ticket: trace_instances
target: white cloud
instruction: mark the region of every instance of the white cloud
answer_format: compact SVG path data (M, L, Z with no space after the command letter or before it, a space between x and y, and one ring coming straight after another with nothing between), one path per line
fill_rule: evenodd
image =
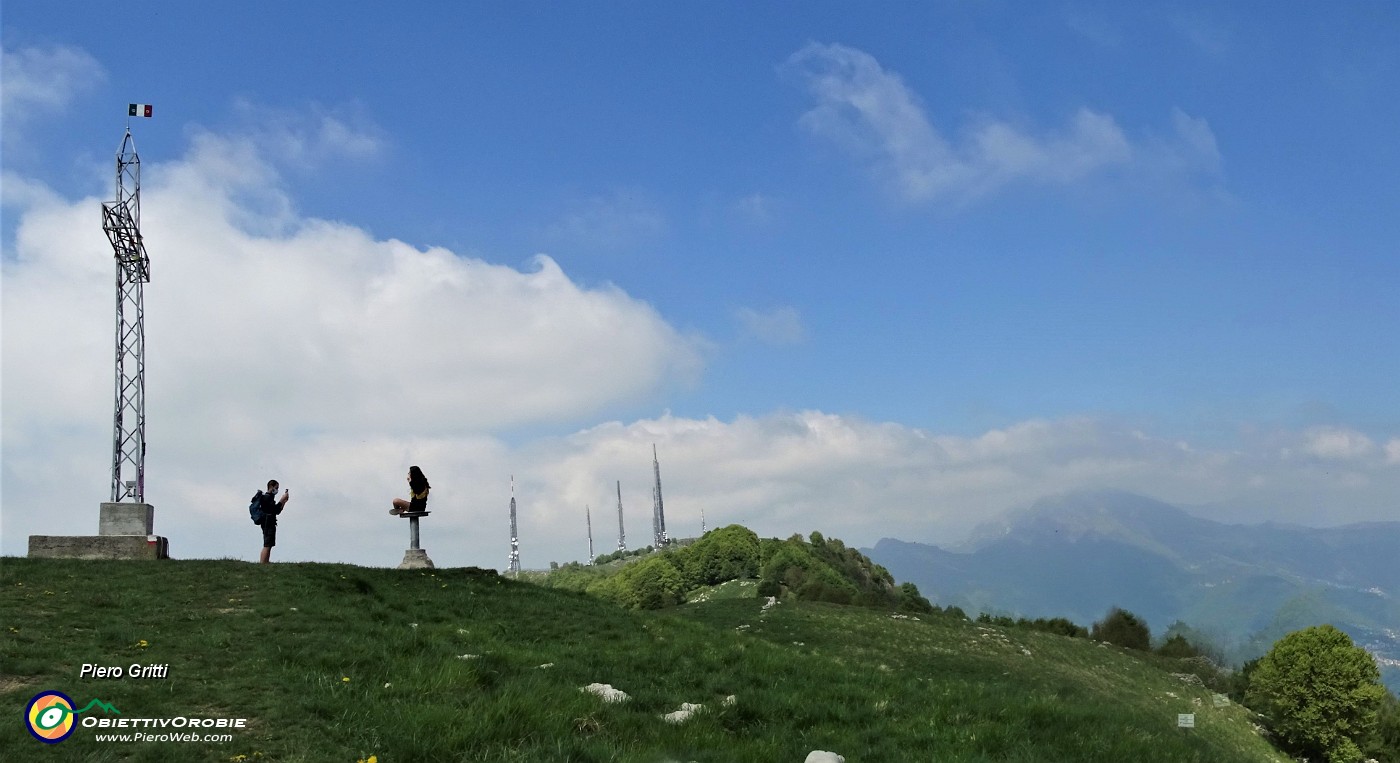
M671 385L688 383L701 371L701 341L674 330L654 309L613 287L581 288L544 254L523 271L405 242L377 240L354 226L299 217L261 138L276 142L281 131L238 139L198 131L187 156L163 163L144 156L142 226L154 276L146 289L149 498L160 507L160 531L178 534L176 554L238 554L247 528L224 524L255 486L271 474L302 488L297 501L321 526L310 539L334 538L377 512L400 486L405 467L416 459L473 474L465 461L502 450L489 433L522 426L558 425L645 400ZM97 221L100 198L64 199L37 181L6 173L6 202L16 215L13 251L5 251L3 278L3 440L5 553L21 553L28 533L90 533L96 502L106 499L112 414L113 268L111 251ZM289 145L361 145L355 137L315 128ZM306 557L358 553L347 535L347 546L307 546ZM476 501L473 489L454 495L449 477L443 503Z
M736 309L734 315L744 335L764 343L777 346L800 344L805 338L805 330L798 311L794 308L785 306L766 311L760 311L745 307Z
M0 51L0 74L3 78L3 86L0 90L0 106L5 127L4 147L7 152L13 149L35 116L59 113L78 95L100 85L107 78L104 69L94 58L81 49L65 46L27 47Z
M1400 465L1400 438L1390 439L1385 446L1386 458L1387 463L1394 465Z
M1302 447L1304 452L1317 458L1329 461L1351 461L1369 458L1377 453L1377 446L1370 438L1361 433L1339 427L1321 427L1304 432Z
M1204 120L1191 118L1178 110L1173 116L1174 139L1135 146L1111 116L1086 108L1079 109L1064 128L1034 133L989 116L974 119L952 141L935 127L924 104L896 73L885 70L873 56L842 44L811 44L794 54L785 65L800 74L817 103L799 122L812 133L831 140L874 165L877 173L888 181L899 196L910 202L962 201L985 196L1015 183L1070 184L1113 167L1130 168L1141 163L1211 169L1220 161L1213 135Z
M317 107L302 111L279 109L241 99L235 105L235 113L242 124L239 133L263 151L269 152L281 163L304 167L314 167L328 160L342 157L363 160L379 154L383 149L385 140L378 129L357 104L333 109Z
M721 420L671 417L602 424L566 437L536 441L510 454L522 497L522 539L531 566L583 557L583 505L593 508L595 548L604 553L615 545L615 479L622 483L630 546L646 545L650 530L651 444L659 445L669 530L675 535L693 535L699 528L701 506L711 528L738 521L769 537L814 530L864 546L886 536L943 543L960 541L975 525L1047 495L1086 489L1125 489L1183 505L1216 504L1213 519L1254 523L1268 519L1309 523L1388 519L1400 476L1376 463L1354 473L1364 479L1333 480L1324 470L1305 470L1262 451L1223 451L1153 436L1094 419L1033 420L971 436L937 434L889 422L872 422L814 410ZM505 480L496 475L498 499L487 510L505 512ZM503 557L504 539L496 539L497 554Z

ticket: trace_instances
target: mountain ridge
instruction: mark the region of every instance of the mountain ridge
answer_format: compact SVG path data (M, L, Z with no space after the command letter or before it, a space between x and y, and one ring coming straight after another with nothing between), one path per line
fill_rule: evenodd
M979 527L966 542L950 549L884 537L865 553L899 579L913 582L932 602L976 612L1035 617L1065 617L1087 625L1118 605L1141 616L1159 635L1179 621L1214 643L1226 658L1237 663L1259 655L1289 630L1330 621L1375 654L1393 691L1400 687L1400 565L1393 560L1400 543L1400 522L1371 522L1320 529L1274 522L1240 526L1197 516L1175 506L1130 492L1101 491L1050 496Z

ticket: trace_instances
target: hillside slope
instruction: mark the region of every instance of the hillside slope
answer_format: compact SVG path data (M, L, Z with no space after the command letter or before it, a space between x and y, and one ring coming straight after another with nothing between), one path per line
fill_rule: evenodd
M70 738L48 749L15 723L0 728L0 748L32 760L51 752L67 759L170 761L420 761L802 761L812 749L836 750L852 761L1283 761L1255 732L1243 707L1213 707L1210 694L1132 656L1081 640L984 626L951 617L912 617L862 608L744 598L693 604L659 613L629 611L583 595L500 579L491 571L456 569L421 572L316 564L254 565L233 561L103 562L5 558L0 566L0 700L16 718L41 690L60 690L81 705L100 698L127 719L187 717L247 719L228 741L98 742L95 729L79 727ZM84 663L113 666L168 665L167 677L142 680L80 677ZM613 705L579 689L593 683L611 684L631 697ZM706 710L680 726L661 720L686 702L703 704ZM1196 712L1195 730L1176 729L1176 713ZM82 719L115 717L92 708Z

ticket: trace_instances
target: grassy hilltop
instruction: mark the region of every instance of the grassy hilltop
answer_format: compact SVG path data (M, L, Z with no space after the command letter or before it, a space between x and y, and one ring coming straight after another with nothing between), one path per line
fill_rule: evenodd
M324 564L255 565L234 561L108 562L6 558L0 566L0 699L15 721L40 690L62 690L79 706L101 698L127 718L246 717L249 725L225 742L101 742L85 727L52 747L31 739L23 722L0 726L0 757L6 760L273 761L605 761L802 761L813 748L835 751L854 761L1283 761L1254 730L1245 708L1213 706L1210 692L1115 649L1043 633L1004 629L946 616L913 617L869 608L791 601L764 609L765 599L715 597L660 612L630 611L591 596L498 578L491 570L455 569L419 572ZM81 665L169 664L168 678L147 680L78 678ZM580 687L608 683L631 697L610 705ZM660 718L689 701L706 710L679 726ZM1176 713L1196 712L1195 730L1176 729Z

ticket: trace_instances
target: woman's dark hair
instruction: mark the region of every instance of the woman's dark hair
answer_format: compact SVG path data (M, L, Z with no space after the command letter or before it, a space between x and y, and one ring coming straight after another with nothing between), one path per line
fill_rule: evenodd
M410 482L410 486L413 492L418 492L431 487L423 473L417 465L409 467Z

